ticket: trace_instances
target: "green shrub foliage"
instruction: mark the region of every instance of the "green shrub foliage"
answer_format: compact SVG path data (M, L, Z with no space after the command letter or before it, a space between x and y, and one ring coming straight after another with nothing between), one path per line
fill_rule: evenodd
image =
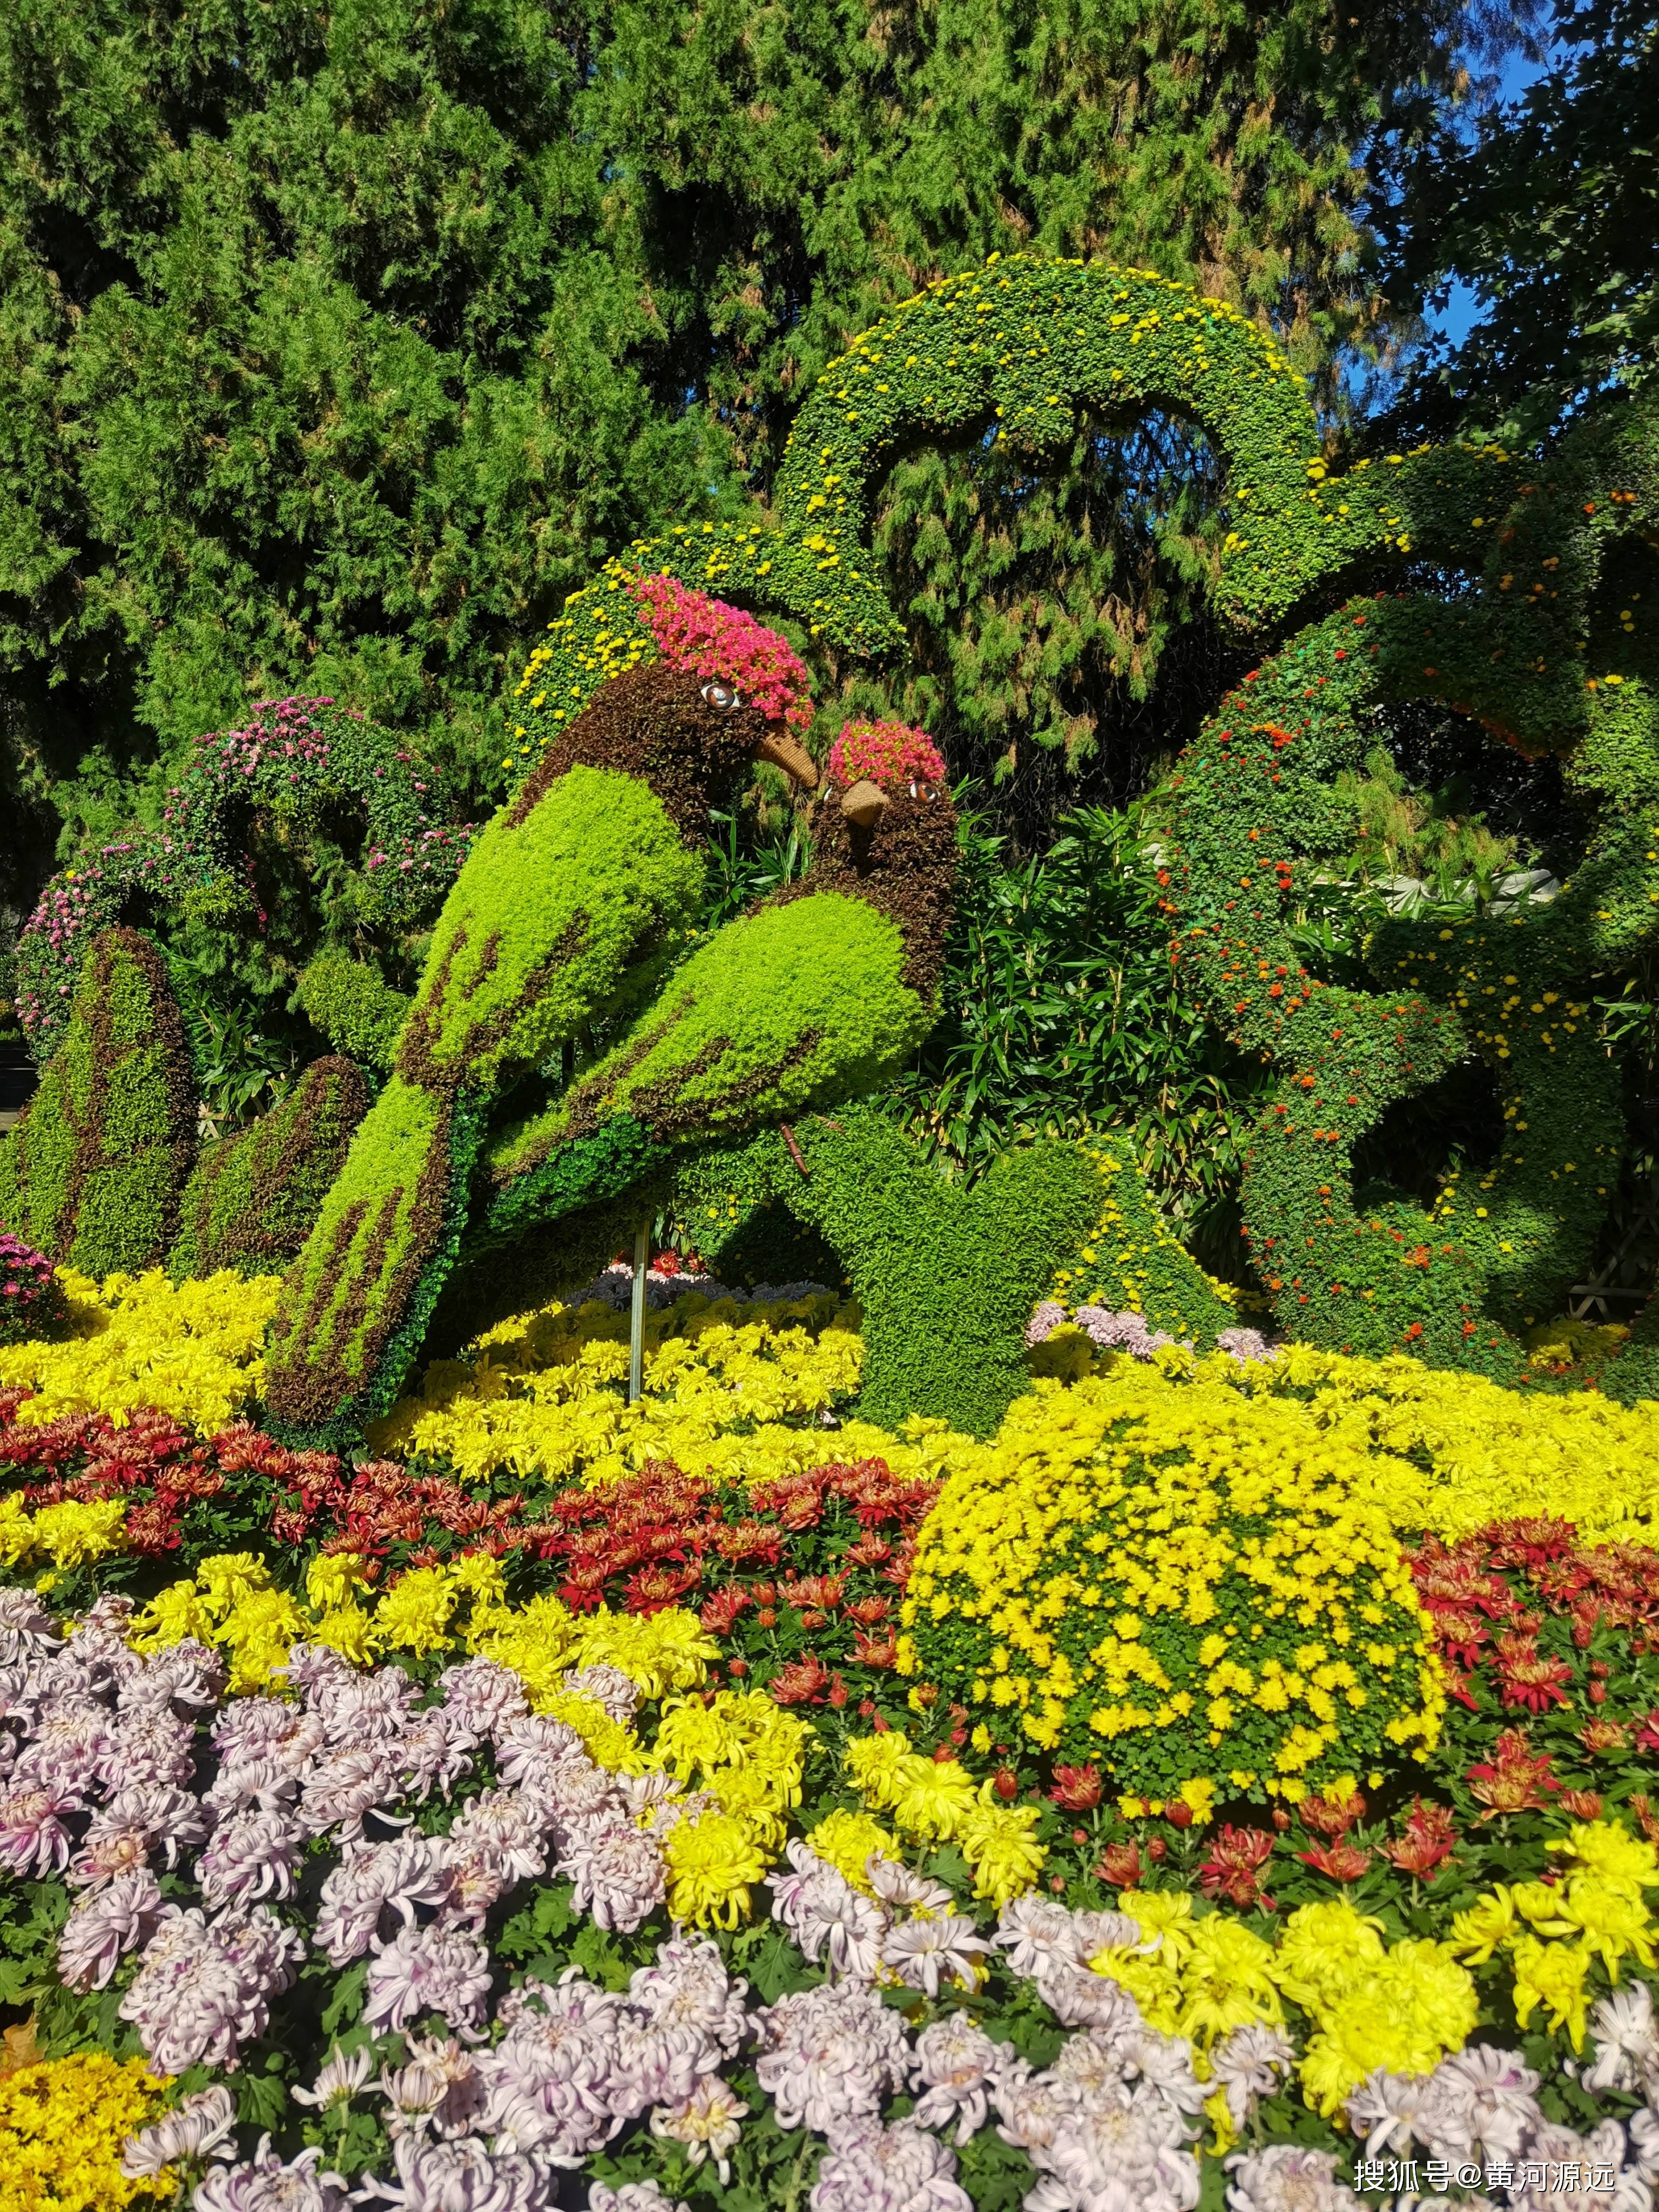
M1082 1146L1048 1141L1003 1155L975 1187L946 1181L878 1108L860 1103L794 1123L788 1137L771 1132L744 1146L716 1149L688 1160L678 1178L676 1200L704 1255L716 1270L759 1208L776 1204L821 1234L840 1259L863 1313L864 1370L860 1413L897 1429L912 1413L941 1418L973 1434L988 1435L1030 1381L1024 1334L1033 1307L1050 1288L1066 1259L1086 1245L1103 1211L1099 1167Z
M180 1210L181 1227L167 1261L173 1279L206 1276L227 1268L247 1274L274 1272L292 1260L301 1247L343 1164L352 1133L369 1107L369 1093L361 1070L349 1060L334 1056L313 1063L279 1107L258 1121L204 1149L185 1192Z
M327 951L309 963L300 978L297 994L302 1012L340 1054L365 1066L389 1072L396 1042L412 1003L410 996L389 986L378 970L337 948Z
M60 1043L20 1125L0 1145L0 1222L56 1261L95 1276L141 1271L162 1261L177 1230L180 1196L195 1157L195 1091L182 1023L160 955L138 932L118 927L99 933L88 948Z

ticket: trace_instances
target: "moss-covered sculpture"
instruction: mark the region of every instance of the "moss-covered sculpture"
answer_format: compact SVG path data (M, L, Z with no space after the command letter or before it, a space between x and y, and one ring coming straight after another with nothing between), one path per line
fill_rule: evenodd
M389 986L378 969L339 948L328 949L310 962L300 977L296 995L302 1012L337 1054L362 1066L383 1072L390 1071L397 1040L413 1002L410 995Z
M580 715L479 838L441 915L416 1000L398 1040L391 1079L361 1127L283 1294L267 1366L269 1415L283 1434L315 1441L349 1439L391 1401L460 1244L473 1166L496 1091L599 1015L614 1016L667 969L702 893L710 810L763 756L810 782L816 772L787 724L805 712L805 672L785 645L745 617L708 618L690 643L669 630L661 658L640 653ZM750 703L733 678L753 676L764 705ZM706 670L724 647L730 673Z
M757 1208L779 1206L819 1232L841 1260L863 1314L864 1361L860 1414L896 1430L913 1413L941 1419L978 1436L992 1433L1013 1399L1031 1386L1024 1331L1037 1301L1087 1281L1095 1295L1205 1349L1235 1316L1150 1213L1138 1176L1111 1146L1044 1140L1005 1156L971 1188L943 1178L879 1109L862 1102L795 1123L787 1139L777 1132L691 1158L680 1171L675 1195L705 1255L717 1268Z
M1243 685L1168 779L1164 885L1175 959L1209 1018L1284 1070L1285 1083L1253 1146L1244 1199L1254 1250L1289 1329L1358 1349L1397 1346L1509 1373L1519 1357L1510 1332L1580 1264L1610 1183L1620 1132L1608 1070L1589 1041L1583 979L1622 964L1659 925L1647 854L1659 850L1650 646L1630 612L1596 603L1626 573L1632 529L1656 533L1652 412L1631 404L1550 455L1518 459L1490 447L1425 449L1332 475L1305 390L1273 342L1235 311L1146 273L1019 256L942 283L894 310L827 369L798 421L777 481L774 521L672 533L614 563L552 623L515 694L513 761L538 793L584 716L673 641L686 665L710 668L718 622L684 583L791 610L813 631L856 653L887 650L901 637L866 538L877 480L904 443L994 429L1039 450L1072 435L1077 408L1170 407L1200 422L1227 464L1231 526L1222 546L1215 604L1239 628L1280 616L1346 568L1431 560L1480 576L1477 598L1361 600L1305 632ZM488 1223L471 1231L474 1259L533 1229L556 1272L557 1228L658 1174L675 1146L820 1103L831 1070L816 1035L817 981L783 981L781 959L870 956L884 977L894 945L866 915L842 915L820 874L805 929L780 901L697 951L599 1067L489 1147ZM1304 971L1290 938L1299 869L1320 854L1333 774L1351 757L1367 706L1414 696L1449 703L1519 742L1569 754L1571 781L1600 811L1585 867L1555 908L1457 922L1431 942L1407 921L1376 932L1373 991L1334 991ZM325 1246L294 1316L322 1346L289 1408L300 1430L348 1431L412 1351L430 1292L460 1232L487 1090L454 1074L481 1012L507 1022L483 1049L490 1080L514 1054L547 1050L582 994L529 989L457 944L449 976L410 1025L420 1069L400 1068L384 1100L385 1158L407 1161L389 1208L384 1167L336 1188ZM1350 1148L1376 1115L1471 1052L1486 1055L1504 1079L1510 1139L1478 1197L1454 1185L1433 1223L1408 1206L1355 1207ZM626 975L642 1006L672 965L673 947L642 932ZM866 1072L884 1061L878 1024L868 1021L848 1061Z
M1159 869L1175 958L1210 1018L1284 1072L1249 1146L1243 1188L1247 1234L1282 1328L1317 1344L1374 1354L1395 1349L1510 1377L1523 1370L1520 1332L1547 1316L1588 1261L1615 1186L1623 1131L1617 1071L1595 1031L1594 978L1618 971L1659 937L1659 639L1625 606L1597 602L1601 573L1629 532L1659 524L1659 408L1633 406L1567 439L1553 455L1512 461L1480 455L1476 489L1456 457L1437 480L1421 465L1398 501L1415 547L1448 560L1490 538L1481 592L1461 601L1368 596L1306 629L1232 693L1170 775L1160 799L1170 836ZM1553 902L1428 921L1397 917L1378 923L1367 951L1373 988L1333 988L1309 972L1293 942L1300 877L1346 843L1332 784L1374 741L1360 718L1372 704L1418 696L1453 702L1523 749L1557 750L1589 833L1583 860ZM1431 1214L1401 1203L1356 1204L1352 1147L1389 1104L1413 1097L1471 1054L1497 1077L1504 1125L1499 1153L1484 1174L1453 1176Z
M273 1273L297 1255L343 1162L352 1133L369 1108L369 1091L361 1071L350 1060L333 1056L312 1063L281 1103L263 1118L203 1149L182 1198L179 1232L167 1261L173 1279L208 1275L228 1268L245 1274Z
M611 1053L545 1112L505 1134L485 1164L494 1191L486 1228L493 1239L609 1198L662 1162L670 1151L871 1090L898 1071L931 1029L951 909L957 859L955 817L938 754L916 732L912 754L899 768L838 744L808 876L722 928L690 956Z
M195 1086L183 1026L164 964L154 947L133 929L116 928L99 932L87 949L58 1047L19 1126L0 1142L0 1223L51 1257L92 1275L139 1272L162 1261L176 1231L180 1197L196 1153Z

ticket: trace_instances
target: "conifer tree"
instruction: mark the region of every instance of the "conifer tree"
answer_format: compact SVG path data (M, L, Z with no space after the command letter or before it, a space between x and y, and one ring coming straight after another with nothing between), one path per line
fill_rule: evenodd
M159 792L169 757L264 695L330 693L422 737L474 809L494 796L501 693L529 637L604 558L664 520L763 501L795 406L824 361L884 306L996 248L1103 254L1198 280L1271 321L1334 405L1346 365L1389 347L1410 325L1378 297L1364 209L1407 149L1444 133L1474 20L1464 0L1347 12L1353 0L1291 0L1255 10L1187 0L20 0L0 14L0 769L13 796L52 789L70 823L108 830ZM1065 763L1114 763L1170 719L1149 697L1171 627L1191 609L1206 568L1213 465L1188 430L1097 423L1062 466L1036 476L986 453L917 456L893 471L880 524L896 593L909 609L920 670L896 703L930 720L957 769L1035 762L1039 810L1069 791ZM14 848L13 910L49 864ZM828 671L875 705L885 679Z

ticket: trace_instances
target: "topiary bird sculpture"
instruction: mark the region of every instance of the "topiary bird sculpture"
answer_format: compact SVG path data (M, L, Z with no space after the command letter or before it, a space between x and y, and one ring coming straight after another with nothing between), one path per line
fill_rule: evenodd
M297 1442L344 1443L392 1401L452 1263L466 1217L470 1178L497 1094L598 1016L613 1016L665 971L704 884L710 807L731 794L757 760L769 760L811 787L817 771L793 730L811 719L806 672L783 640L738 611L653 578L639 593L644 617L618 666L477 842L441 911L415 1000L396 1042L390 1080L363 1122L285 1285L268 1347L267 1412L273 1428Z
M831 750L827 797L815 825L816 853L807 876L716 932L678 968L612 1050L549 1109L504 1133L482 1163L489 1188L480 1243L501 1245L526 1230L613 1198L694 1144L724 1138L876 1088L899 1070L931 1030L952 909L957 860L956 820L939 755L921 733L892 723L850 725Z

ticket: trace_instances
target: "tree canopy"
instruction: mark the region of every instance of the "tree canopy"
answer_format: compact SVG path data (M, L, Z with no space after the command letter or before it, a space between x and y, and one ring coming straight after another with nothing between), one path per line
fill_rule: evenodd
M882 307L951 268L1018 242L1122 259L1199 281L1273 323L1334 407L1346 372L1411 327L1378 293L1366 205L1411 150L1444 137L1473 28L1498 35L1457 0L1354 15L1322 0L1249 13L1212 0L870 3L870 0L713 0L713 4L484 0L22 0L0 21L0 697L8 786L106 830L166 780L146 770L265 695L328 692L423 738L471 802L489 797L504 684L531 635L602 559L662 520L763 501L793 408L823 362ZM912 697L962 767L1068 758L1076 763L1140 731L1164 639L1206 572L1210 460L1180 426L1097 424L1063 465L1038 475L988 454L921 455L893 473L882 532L921 653ZM43 874L53 816L11 852L13 910Z

